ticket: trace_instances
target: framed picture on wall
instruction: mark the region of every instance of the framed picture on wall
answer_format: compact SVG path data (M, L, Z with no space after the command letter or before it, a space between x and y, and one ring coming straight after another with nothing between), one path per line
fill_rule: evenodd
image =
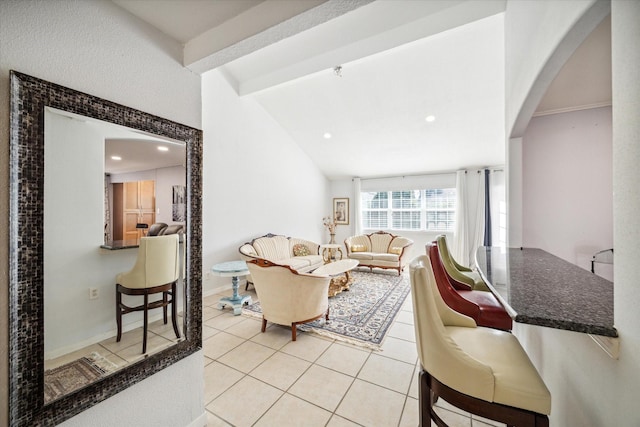
M172 206L172 220L178 222L184 222L186 218L186 187L182 185L173 185Z
M334 219L336 224L341 225L349 225L349 198L333 198L333 213Z

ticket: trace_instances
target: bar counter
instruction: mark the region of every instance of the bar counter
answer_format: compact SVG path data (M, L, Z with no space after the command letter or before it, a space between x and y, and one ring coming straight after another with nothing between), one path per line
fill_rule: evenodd
M139 247L140 239L131 239L129 240L115 240L107 242L99 247L99 248L110 250L117 250L135 248Z
M125 249L138 248L140 243L140 239L131 239L127 240L115 240L109 241L104 244L100 245L100 248L110 250L120 250ZM181 245L184 241L184 234L179 232L179 241Z
M619 337L613 323L613 283L577 266L540 249L530 248L515 248L479 247L476 256L476 263L480 273L498 299L501 301L513 319L517 322L610 337Z

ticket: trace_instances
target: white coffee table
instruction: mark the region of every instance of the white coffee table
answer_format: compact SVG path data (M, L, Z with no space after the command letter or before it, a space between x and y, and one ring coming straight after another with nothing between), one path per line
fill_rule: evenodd
M347 259L328 263L314 270L312 274L335 276L331 280L329 288L328 296L332 297L343 291L348 290L353 280L349 273L353 269L359 264L359 260Z

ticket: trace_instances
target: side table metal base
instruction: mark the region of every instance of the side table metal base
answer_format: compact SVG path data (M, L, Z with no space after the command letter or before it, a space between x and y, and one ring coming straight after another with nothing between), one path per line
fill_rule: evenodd
M219 300L218 305L218 309L224 309L228 305L232 307L235 315L240 315L242 311L242 307L245 305L249 305L253 302L251 296L247 295L240 295L236 298L232 297L234 296L228 297L224 297Z

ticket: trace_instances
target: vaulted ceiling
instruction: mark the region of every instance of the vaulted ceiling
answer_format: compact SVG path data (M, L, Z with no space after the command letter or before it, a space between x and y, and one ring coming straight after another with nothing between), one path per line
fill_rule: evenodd
M199 73L220 69L240 95L255 98L281 125L329 178L405 175L504 163L504 42L501 29L506 0L438 1L388 0L263 0L112 0L119 5L184 45L184 65ZM610 22L606 19L580 47L555 80L538 108L539 114L605 105L611 103ZM426 116L434 116L434 121L426 121Z

